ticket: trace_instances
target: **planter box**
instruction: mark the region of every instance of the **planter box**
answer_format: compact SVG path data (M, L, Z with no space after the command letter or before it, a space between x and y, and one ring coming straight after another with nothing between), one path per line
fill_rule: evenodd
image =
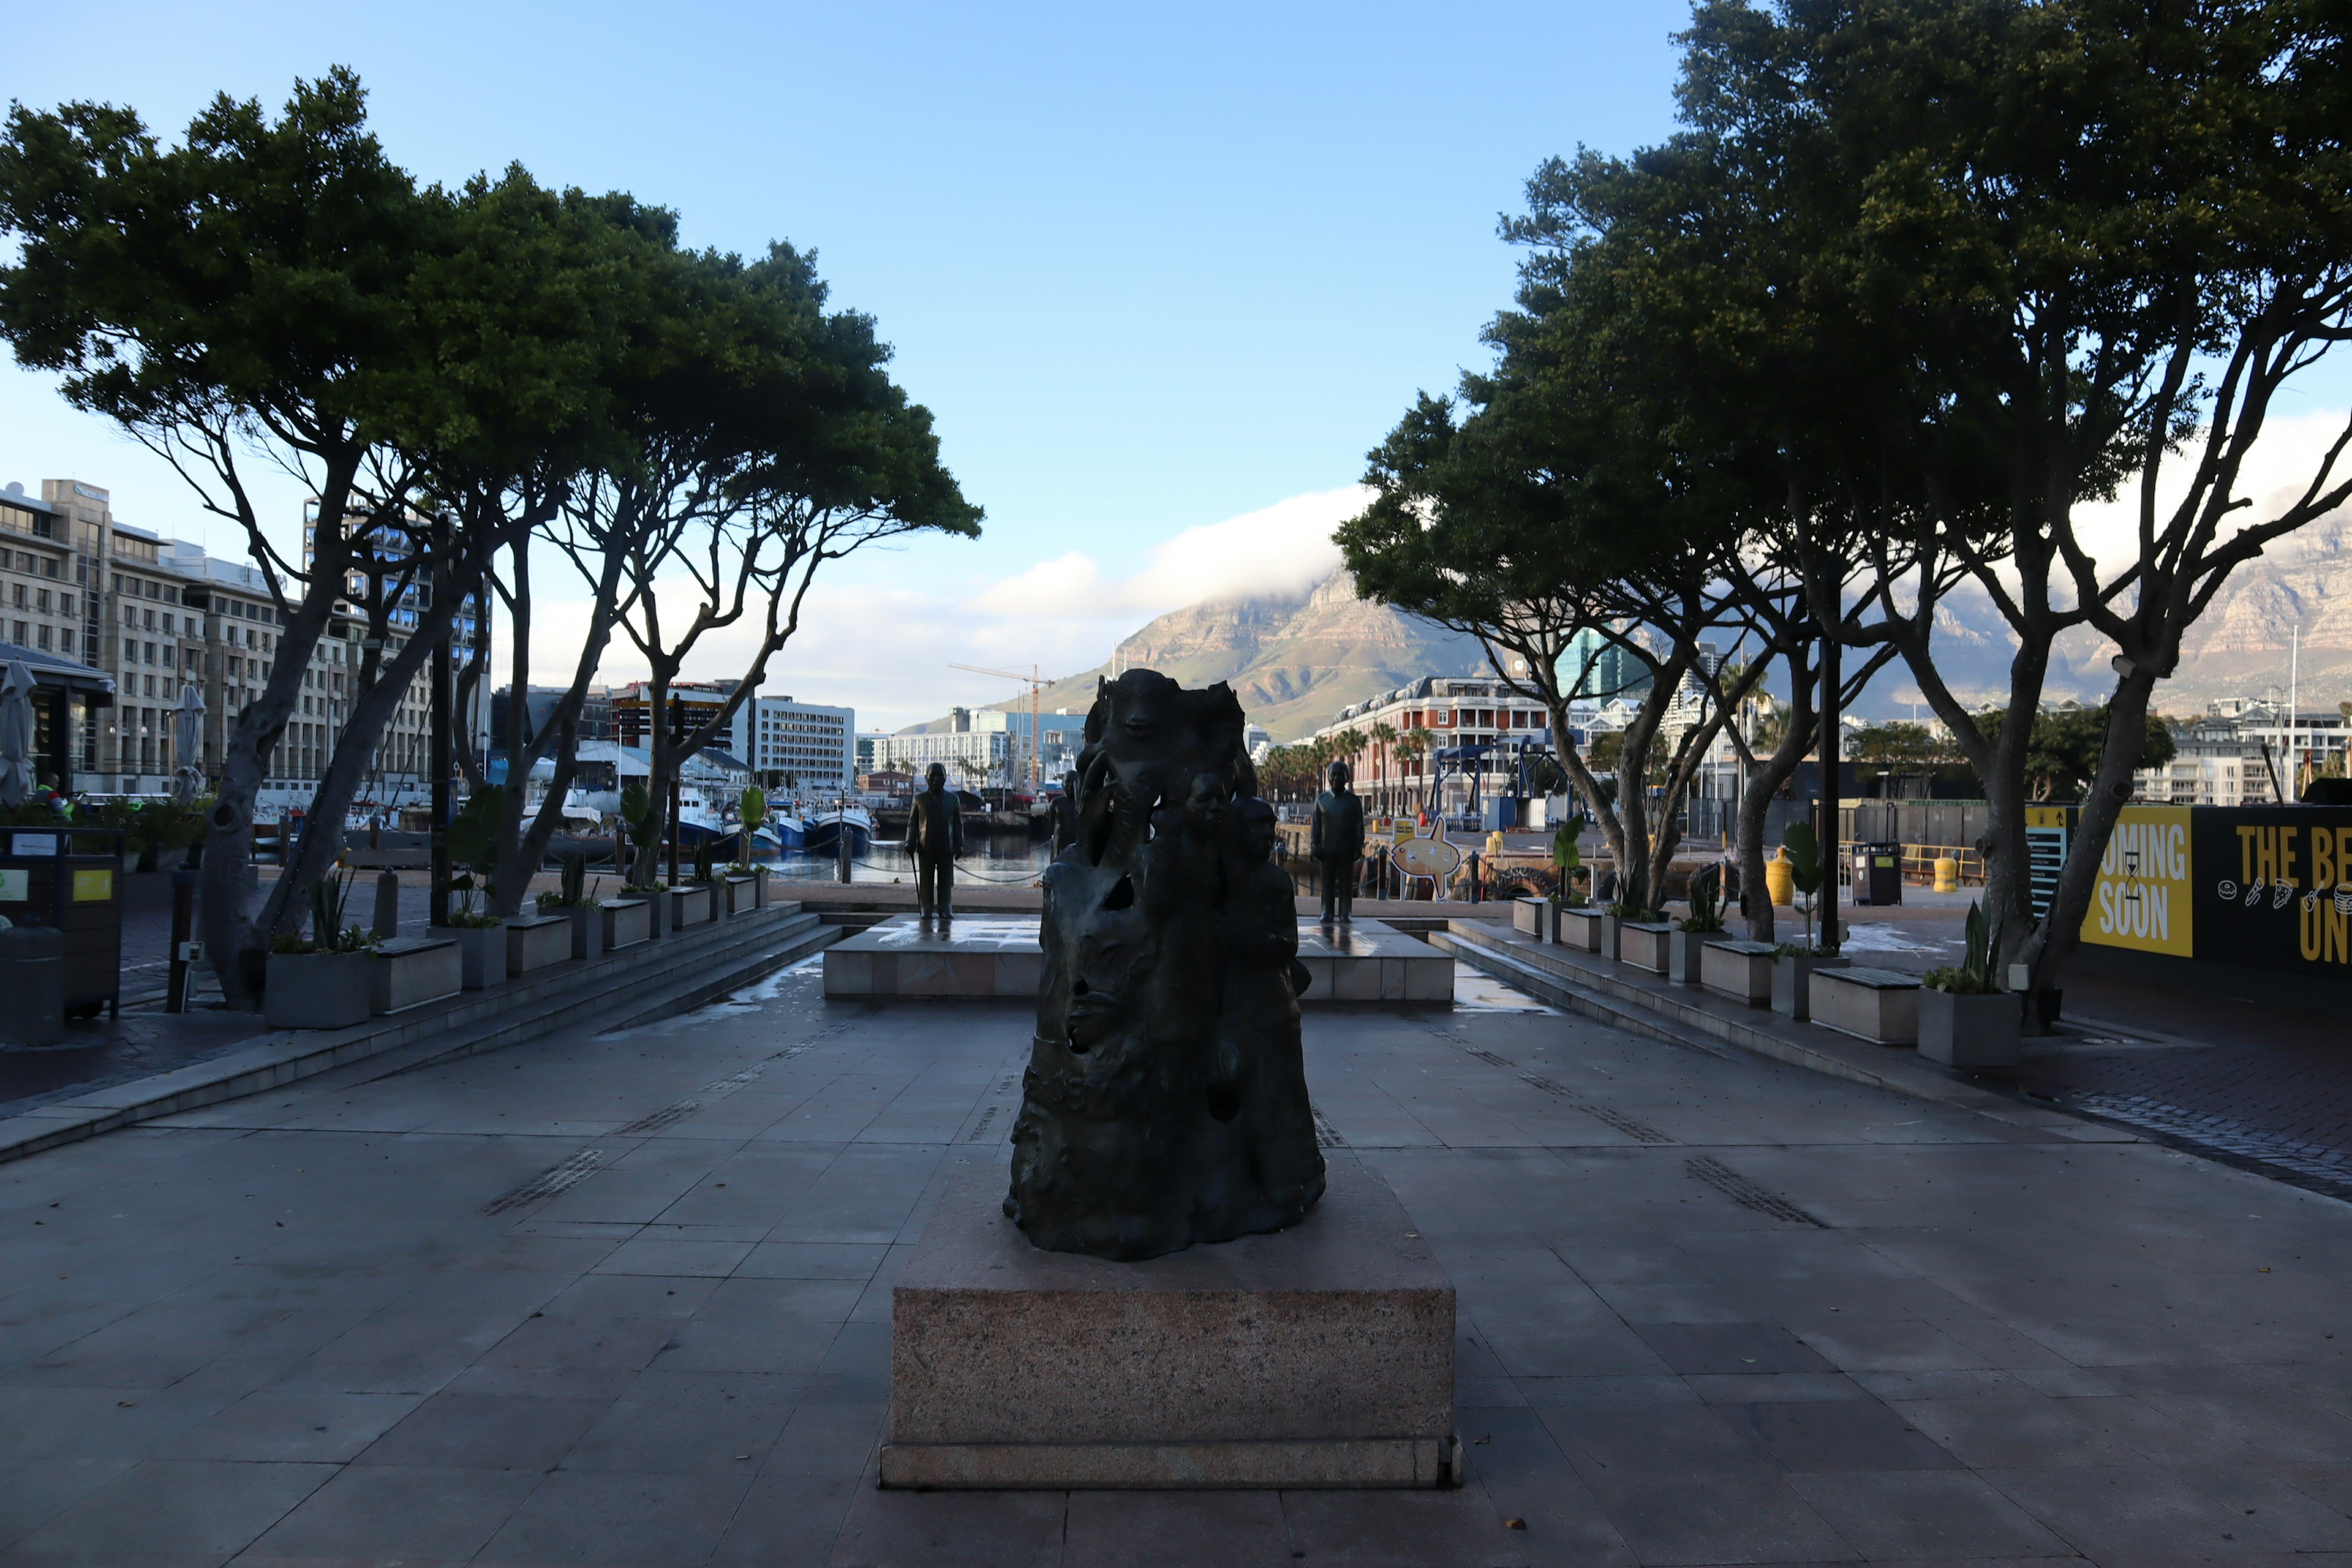
M607 952L650 940L653 902L643 899L619 899L603 901L596 911L599 917L601 949Z
M1553 940L1559 944L1580 952L1594 953L1601 952L1604 917L1591 906L1561 906L1558 911L1558 924Z
M462 986L468 990L482 990L505 982L508 976L509 950L505 924L491 928L457 927L451 931L462 952Z
M1848 966L1850 961L1841 957L1806 954L1777 957L1773 963L1769 1003L1775 1013L1801 1021L1810 1019L1811 976L1821 969Z
M565 920L571 927L571 957L576 961L593 960L602 955L604 921L602 907L596 904L585 904L578 907L562 907L552 911L559 918Z
M2021 1062L2021 1026L2023 997L2016 992L1962 996L1927 988L1918 997L1917 1040L1920 1056L1948 1066L1963 1068L2015 1067Z
M757 877L746 875L730 875L724 878L722 885L725 901L725 912L730 917L748 913L759 907Z
M754 868L754 909L765 909L768 904L767 884L771 874L766 868Z
M517 917L507 921L508 974L517 976L570 960L572 944L571 922L563 917Z
M1676 929L1672 932L1669 977L1676 984L1696 987L1703 984L1703 954L1707 944L1723 940L1723 931L1691 932Z
M1818 970L1811 978L1810 1001L1812 1022L1874 1043L1890 1046L1916 1044L1921 985L1917 976L1885 970L1853 965L1848 968Z
M1598 945L1592 950L1605 959L1614 961L1620 956L1622 921L1618 916L1603 913L1598 919Z
M390 939L377 948L369 976L371 1011L376 1015L389 1014L456 994L462 986L462 957L457 942L447 937Z
M667 895L669 905L669 928L674 931L708 922L713 919L713 887L709 884L688 884L667 889Z
M1663 975L1667 974L1671 957L1671 937L1675 933L1667 922L1620 921L1618 925L1618 958L1626 965Z
M1533 897L1519 897L1513 900L1513 925L1516 931L1531 935L1538 942L1552 941L1553 907L1548 899Z
M265 1020L271 1028L337 1029L362 1023L369 1017L372 955L364 952L345 953L268 953L265 998Z
M1749 941L1718 940L1706 943L1702 949L1700 984L1706 988L1751 1005L1769 1005L1772 999L1776 944Z

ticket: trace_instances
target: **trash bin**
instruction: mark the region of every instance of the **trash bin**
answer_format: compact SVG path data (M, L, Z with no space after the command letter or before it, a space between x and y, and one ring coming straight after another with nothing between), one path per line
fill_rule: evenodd
M1853 905L1890 906L1901 903L1901 845L1888 842L1857 842L1853 847L1851 900Z
M53 927L16 925L0 931L0 996L7 997L7 1005L0 1009L0 1043L33 1047L53 1046L65 1040L65 994L66 933Z

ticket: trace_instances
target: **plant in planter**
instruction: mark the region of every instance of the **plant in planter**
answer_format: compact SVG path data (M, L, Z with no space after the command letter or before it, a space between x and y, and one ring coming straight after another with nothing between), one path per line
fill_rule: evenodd
M1690 885L1691 915L1678 922L1672 935L1670 970L1671 977L1684 984L1700 984L1702 952L1706 937L1723 932L1726 928L1722 914L1722 865L1707 867L1694 876Z
M271 1027L340 1028L362 1023L369 1016L372 990L367 966L379 941L373 932L343 923L343 911L351 879L349 872L339 880L331 873L312 884L309 891L310 934L306 938L298 930L284 930L272 934L263 1000L267 1020Z
M560 889L540 892L535 901L542 914L567 917L572 924L573 959L587 959L598 956L602 951L600 905L601 877L593 889L587 885L585 856L565 856L559 868Z
M1979 905L1972 901L1965 930L1962 963L1928 972L1920 998L1918 1048L1922 1056L1949 1066L1968 1068L2016 1066L2021 1059L2021 997L1998 990L1993 975L2000 946L2000 926L1987 918Z
M738 838L739 856L730 869L740 875L752 875L754 868L751 861L752 837L767 815L764 793L754 784L743 790L739 802L740 833Z
M689 881L706 884L713 882L716 878L715 840L707 837L695 848Z
M1819 942L1814 940L1813 927L1816 896L1826 881L1827 869L1822 860L1819 841L1811 824L1800 822L1790 824L1784 832L1784 847L1796 890L1804 899L1801 908L1806 922L1805 951L1833 955L1839 952L1839 935L1833 917L1825 917Z
M1555 833L1550 856L1559 881L1553 896L1556 901L1578 905L1588 902L1588 894L1584 887L1588 874L1580 859L1580 839L1588 824L1588 816L1580 813L1570 817Z

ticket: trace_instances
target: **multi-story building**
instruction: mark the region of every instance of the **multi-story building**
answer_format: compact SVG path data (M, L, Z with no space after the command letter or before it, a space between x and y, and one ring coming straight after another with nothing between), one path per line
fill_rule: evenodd
M2291 797L2301 794L2297 780L2316 769L2340 767L2347 742L2347 717L2341 710L2303 710L2290 713L2284 703L2232 698L2210 703L2207 713L2180 726L2174 734L2176 757L2165 765L2135 771L2135 796L2158 804L2234 805L2275 802L2283 786Z
M1353 731L1360 743L1353 756L1356 790L1384 812L1409 813L1432 806L1453 817L1468 813L1473 796L1482 801L1517 795L1517 764L1523 753L1549 751L1549 718L1542 705L1510 690L1499 679L1468 677L1431 677L1343 709L1315 738ZM1408 757L1409 747L1373 738L1382 725L1401 740L1417 731L1428 731L1427 751Z
M732 752L747 763L755 776L769 785L822 793L837 793L855 789L858 758L853 709L798 701L791 696L754 696L737 710Z
M621 745L648 749L654 721L651 715L651 683L639 680L620 688L610 699L611 718ZM669 686L667 700L671 710L681 713L688 729L697 728L715 719L737 689L738 681L701 682L679 681Z
M1013 736L1003 728L974 728L960 731L923 731L863 737L858 742L863 773L906 773L920 778L934 761L946 766L951 782L973 790L1002 786L1012 782L1014 753Z

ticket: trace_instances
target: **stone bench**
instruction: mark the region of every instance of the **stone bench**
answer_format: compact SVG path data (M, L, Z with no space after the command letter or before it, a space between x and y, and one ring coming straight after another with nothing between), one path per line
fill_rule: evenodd
M1882 1045L1916 1045L1921 983L1917 976L1888 970L1856 966L1839 969L1818 969L1811 974L1809 999L1812 1022Z
M1772 995L1772 967L1778 950L1774 943L1737 940L1706 942L1701 953L1701 985L1706 989L1752 1005L1769 1005Z
M371 1008L374 1015L387 1015L456 994L462 987L462 963L457 942L451 937L396 938L383 942L374 952L375 962L370 972Z
M568 917L549 915L512 918L506 923L509 977L519 976L557 963L570 961L572 956L572 927Z
M1553 907L1548 899L1524 896L1513 899L1513 928L1520 933L1531 935L1538 942L1552 941Z
M1561 906L1557 912L1557 925L1552 940L1557 943L1582 952L1597 953L1601 951L1602 913L1600 908L1593 906Z
M1673 926L1670 922L1621 921L1619 927L1619 959L1629 966L1662 975L1669 973Z

